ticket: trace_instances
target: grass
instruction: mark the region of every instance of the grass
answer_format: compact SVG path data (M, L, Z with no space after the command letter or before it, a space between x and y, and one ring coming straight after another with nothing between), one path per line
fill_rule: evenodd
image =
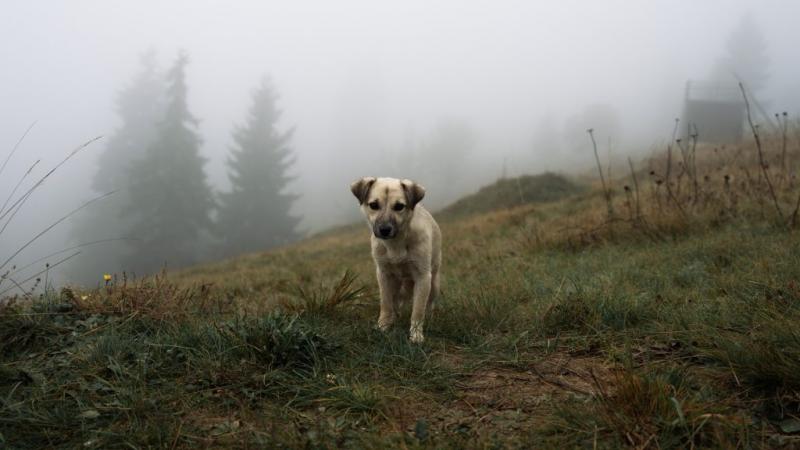
M548 172L540 175L524 175L519 177L501 179L490 185L481 188L478 192L464 197L439 212L440 218L449 217L462 217L478 213L484 213L502 208L510 208L536 202L548 202L558 200L582 192L585 188L563 176Z
M81 253L80 249L87 246L119 239L106 239L82 244L66 248L37 259L20 267L17 266L18 257L24 254L29 247L54 228L93 203L114 194L110 192L96 197L84 203L55 220L28 240L17 247L18 243L6 250L10 254L0 254L0 301L7 298L9 292L21 292L24 298L30 299L44 278L44 290L50 289L48 282L49 271ZM42 176L32 175L40 160L33 162L17 181L13 188L8 192L0 192L0 197L5 197L0 210L0 236L24 208L28 200L43 186L47 179L82 151L102 137L96 137L76 147ZM0 170L0 176L35 124L35 122L28 127L3 161ZM43 271L38 264L52 257L59 257L53 264L45 263ZM39 271L31 274L32 269Z
M800 446L800 244L796 230L775 216L762 185L742 174L747 165L718 163L753 149L748 144L725 151L697 148L691 174L707 175L711 181L697 184L674 167L671 180L659 175L665 161L654 158L638 174L638 203L629 179L607 180L615 216L609 217L604 193L593 187L553 201L507 205L492 211L442 216L444 243L443 293L428 324L425 345L410 345L403 322L386 334L376 331L377 292L366 229L350 227L327 233L289 247L139 280L119 276L98 290L67 288L4 306L0 315L0 442L11 448L219 447L358 448L767 448ZM776 196L786 212L798 191L789 178L775 172Z

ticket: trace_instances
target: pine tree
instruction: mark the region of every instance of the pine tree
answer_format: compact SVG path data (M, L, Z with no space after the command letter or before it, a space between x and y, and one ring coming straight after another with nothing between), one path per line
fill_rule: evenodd
M757 92L765 86L769 76L769 58L767 54L767 44L763 33L751 14L743 16L737 27L729 36L726 42L726 55L716 62L713 75L716 79L743 82L750 91Z
M221 202L217 223L218 233L222 240L223 251L227 256L266 249L294 241L298 236L296 230L299 219L289 213L296 196L285 191L291 178L287 173L293 161L288 145L293 133L293 129L281 133L276 127L282 112L276 108L277 95L269 79L265 78L253 94L252 103L245 126L236 128L232 134L234 143L227 161L229 178L232 186L230 192L221 194Z
M206 161L199 153L201 139L195 130L197 122L188 110L185 74L188 57L182 52L167 75L167 99L163 121L159 123L157 136L142 159L134 162L127 171L131 184L127 214L135 220L131 234L139 240L127 261L127 269L138 273L155 271L166 265L173 267L185 266L197 262L201 254L200 238L211 226L209 214L214 205L211 190L207 183L203 167Z
M122 240L110 241L106 240L124 238L129 235L132 225L123 212L129 201L128 196L131 183L128 174L130 163L143 157L147 148L152 144L157 132L156 124L163 115L164 80L158 72L155 52L151 50L142 55L140 71L129 85L119 93L116 102L116 111L121 120L121 125L108 140L105 148L98 158L98 167L92 179L91 188L97 194L116 191L113 195L97 203L75 218L73 222L72 239L77 245L102 241L83 249L83 255L70 266L69 274L76 281L91 285L101 278L102 274L122 271L122 258L130 249L130 242Z
M162 76L158 71L156 53L152 49L141 56L142 69L132 85L120 93L117 100L117 113L122 119L123 125L108 142L107 148L98 158L99 169L92 181L92 189L100 193L128 186L126 180L129 166L133 161L141 158L156 136L157 132L157 124L164 114L164 104L165 84Z

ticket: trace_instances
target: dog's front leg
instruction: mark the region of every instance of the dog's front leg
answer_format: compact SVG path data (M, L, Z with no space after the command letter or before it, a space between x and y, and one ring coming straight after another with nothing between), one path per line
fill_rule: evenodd
M396 318L395 303L395 298L399 288L399 284L395 278L390 276L378 267L377 270L377 279L379 284L380 294L380 313L377 326L381 331L387 331L394 322Z
M421 343L424 341L423 326L429 297L431 289L432 276L430 272L425 272L415 278L414 282L413 297L413 305L410 326L410 340L415 343Z

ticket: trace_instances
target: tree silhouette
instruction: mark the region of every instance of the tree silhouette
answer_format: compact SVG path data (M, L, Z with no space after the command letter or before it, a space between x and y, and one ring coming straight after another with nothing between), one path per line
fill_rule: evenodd
M131 183L129 202L126 212L133 220L134 225L131 234L139 240L127 260L127 269L138 273L155 271L164 265L183 266L197 262L201 254L200 235L211 226L209 214L213 206L213 197L203 169L206 160L199 155L201 139L195 130L197 121L188 110L185 74L188 58L185 53L181 53L167 75L167 99L163 121L159 124L156 138L142 159L134 162L130 167L128 173Z
M726 54L718 60L713 69L713 77L720 80L741 81L751 92L757 92L764 88L769 77L769 58L767 54L767 44L764 35L752 15L748 14L743 16L739 23L729 36L726 42Z
M222 194L216 229L222 241L222 250L225 255L233 255L267 249L293 241L298 237L296 230L299 219L291 215L290 209L297 196L286 192L286 188L291 179L287 172L292 164L291 151L288 145L294 129L282 132L276 128L282 112L276 108L277 95L269 79L265 77L253 93L252 102L245 125L237 128L232 132L234 144L227 161L229 178L232 186L231 191Z
M133 224L124 211L128 205L131 181L128 175L131 163L143 157L147 149L153 142L158 131L156 125L163 115L164 107L163 99L165 86L163 77L159 74L155 51L151 50L142 55L140 71L128 86L119 92L116 101L116 111L122 123L108 140L104 150L99 156L97 170L92 179L91 188L97 193L116 191L113 195L95 204L73 220L72 240L77 244L129 237ZM108 242L102 242L84 249L82 257L69 267L69 275L80 282L89 284L98 281L102 274L122 271L123 256L131 251L131 242L119 240Z

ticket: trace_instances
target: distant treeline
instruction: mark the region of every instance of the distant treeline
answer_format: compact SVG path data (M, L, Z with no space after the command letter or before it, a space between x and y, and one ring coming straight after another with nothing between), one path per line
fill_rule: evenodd
M278 97L269 79L265 77L252 93L252 102L243 125L234 127L227 163L231 187L229 192L214 192L208 182L204 168L206 161L198 152L202 141L198 129L198 121L188 109L185 71L189 58L181 52L167 72L159 72L154 52L143 55L140 71L128 86L118 94L116 109L122 124L108 140L92 180L92 189L100 193L115 191L113 195L74 221L73 238L77 244L112 238L123 238L99 247L79 264L72 265L72 277L77 281L92 283L104 273L117 272L140 275L156 272L165 267L182 267L202 261L262 250L296 240L299 218L292 216L289 210L296 196L285 191L290 178L286 173L293 162L290 145L293 130L278 130L276 126L281 114L276 104Z

